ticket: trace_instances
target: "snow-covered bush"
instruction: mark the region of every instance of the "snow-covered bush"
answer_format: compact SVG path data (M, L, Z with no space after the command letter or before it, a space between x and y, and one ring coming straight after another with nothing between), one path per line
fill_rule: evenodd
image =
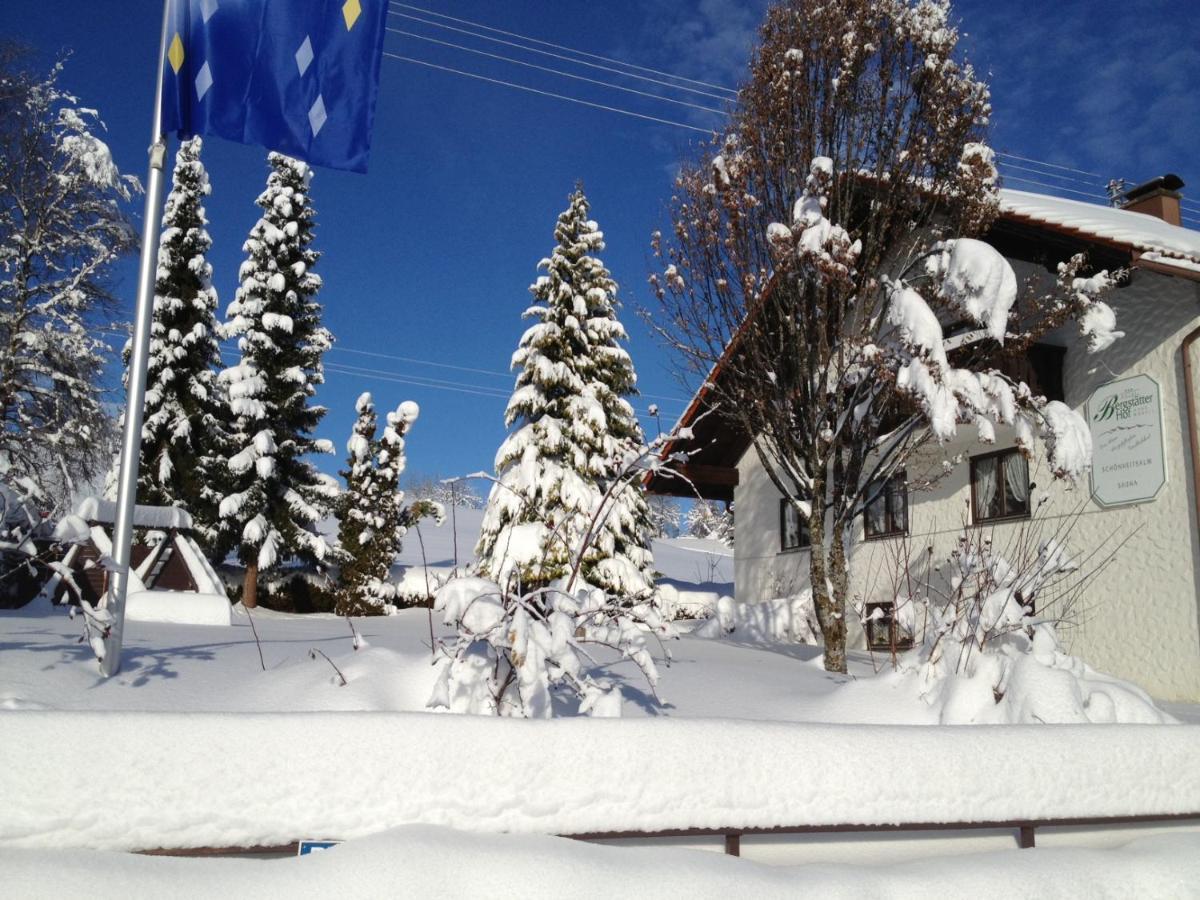
M640 596L591 584L582 575L594 541L605 539L605 522L609 512L648 472L677 477L670 465L680 460L665 456L670 436L663 435L634 451L623 444L620 457L600 463L614 478L585 512L583 531L574 545L567 544L560 530L535 520L513 530L523 558L529 557L532 569L545 571L545 562L532 556L542 547L553 546L563 555L563 576L522 590L519 568L502 584L486 577L452 578L438 592L433 606L457 632L450 641L442 642L439 678L429 706L456 711L541 718L556 713L550 697L555 691L578 702L578 712L593 715L620 715L620 686L610 678L595 678L583 670L583 662L595 663L585 650L586 644L606 647L633 661L653 690L659 676L646 641L674 637L678 634L659 608L657 592Z
M1130 723L1169 722L1174 719L1157 708L1147 694L1133 684L1099 673L1062 648L1057 627L1067 621L1076 593L1062 588L1064 579L1076 576L1080 567L1056 537L1038 541L1036 551L1015 564L996 552L982 531L968 529L960 538L941 572L950 589L944 593L933 588L932 578L914 595L895 598L896 626L914 638L915 646L896 660L900 672L917 679L923 700L938 709L943 724L1117 722Z
M697 620L709 618L715 614L722 595L715 591L685 588L681 589L668 582L661 582L657 585L659 614L667 621L674 621L684 619Z
M438 677L429 705L454 712L540 718L555 715L554 695L578 702L578 713L612 718L621 714L622 692L617 679L594 677L585 668L594 661L587 646L609 648L635 664L654 693L659 673L646 643L653 636L666 637L673 632L648 602L629 607L594 586L578 581L572 589L565 578L523 595L504 590L495 581L467 576L451 580L437 592L434 605L446 624L455 627L458 638L444 647Z
M707 638L719 638L729 636L735 639L757 642L783 642L820 643L819 633L811 589L793 595L759 602L739 603L731 597L723 596L718 601L713 615L692 632L696 636Z

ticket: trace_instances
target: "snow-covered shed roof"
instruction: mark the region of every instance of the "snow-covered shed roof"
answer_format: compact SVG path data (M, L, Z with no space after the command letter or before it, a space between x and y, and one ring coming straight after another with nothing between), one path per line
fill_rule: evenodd
M1090 203L1016 190L1003 189L1001 193L1001 217L1061 230L1082 238L1116 245L1147 256L1148 260L1166 264L1179 264L1179 268L1192 271L1200 264L1200 231L1177 226L1151 215Z
M142 505L136 505L134 515L134 527L142 528L191 530L193 524L190 514L180 508ZM94 497L86 497L77 504L76 514L85 521L103 524L114 524L116 516L116 502Z

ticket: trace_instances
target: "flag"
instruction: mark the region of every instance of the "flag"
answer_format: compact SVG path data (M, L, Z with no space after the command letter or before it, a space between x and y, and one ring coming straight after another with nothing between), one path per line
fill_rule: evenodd
M211 135L282 152L313 164L361 172L367 169L387 13L387 0L169 0L167 50L163 73L162 131L182 136Z

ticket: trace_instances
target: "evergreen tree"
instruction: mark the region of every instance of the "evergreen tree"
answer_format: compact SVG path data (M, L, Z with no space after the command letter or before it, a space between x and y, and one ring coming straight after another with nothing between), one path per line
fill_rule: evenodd
M200 157L200 137L182 143L177 154L172 189L166 202L159 246L137 500L146 504L182 507L190 513L199 537L213 556L222 557L232 544L228 524L217 515L221 484L227 481L224 457L231 418L227 401L217 381L220 358L216 318L217 294L211 283L211 266L204 256L211 247L203 201L210 192L208 177Z
M601 481L601 487L609 488L627 459L640 451L646 440L635 412L626 397L636 394L637 379L631 356L621 344L628 341L628 335L617 316L617 285L599 258L584 254L570 273L577 294L584 297L587 309L586 331L591 351L584 372L605 415L607 471ZM649 545L657 527L639 478L614 490L606 508L604 526L596 535L603 558L590 572L590 582L620 596L643 599L654 593L653 557ZM579 235L596 251L604 250L603 235L597 224L589 218L590 206L580 184L572 196L570 209Z
M339 543L343 558L341 569L341 589L336 608L338 615L365 615L382 613L396 595L395 585L388 580L389 570L401 548L401 541L413 519L415 507L433 506L424 500L407 510L402 507L403 495L397 487L405 466L405 435L420 413L417 404L407 400L389 414L382 438L376 439L377 417L370 393L363 393L356 402L357 418L347 445L347 469L342 472L348 486L339 503Z
M526 331L512 360L518 371L515 389L506 411L506 424L514 429L496 454L497 482L491 491L476 552L480 571L503 584L518 578L524 587L536 587L568 574L589 530L594 531L580 568L587 581L621 597L644 597L654 592L646 527L650 517L638 489L619 488L613 498L603 496L628 452L641 445L641 430L625 396L633 391L635 378L629 357L619 345L626 335L615 315L615 284L595 252L603 249L603 235L588 217L588 202L579 188L558 220L555 232L557 244L550 258L538 264L547 271L530 288L536 302L524 315L538 321ZM601 527L590 527L604 500Z
M256 202L264 211L243 247L248 255L239 272L241 285L230 308L226 334L239 337L240 363L221 372L220 380L226 385L234 418L228 467L231 484L220 503L220 515L229 520L239 538L238 555L246 567L244 605L256 606L257 575L291 556L319 563L330 549L315 527L339 492L335 482L319 473L305 458L307 454L332 452L331 443L311 436L326 410L309 402L323 379L322 354L331 346L332 336L321 324L321 306L314 300L322 281L312 270L320 254L311 248L315 215L308 198L311 170L307 164L278 153L270 153L268 185Z

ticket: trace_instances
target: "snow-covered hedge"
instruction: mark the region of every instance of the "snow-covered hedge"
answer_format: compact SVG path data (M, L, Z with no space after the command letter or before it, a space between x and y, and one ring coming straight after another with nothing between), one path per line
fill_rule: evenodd
M723 719L562 719L536 721L414 713L210 714L0 711L0 846L125 848L273 845L307 836L359 837L408 823L438 824L478 832L567 833L656 829L1004 820L1200 812L1200 726L1110 726L950 728L770 723ZM103 762L78 765L54 750L81 744L105 748ZM230 765L230 757L247 747L268 764ZM814 777L813 760L821 760L820 778ZM870 777L882 765L890 777Z
M820 643L820 634L810 589L792 596L751 603L739 603L731 597L725 596L718 600L714 615L697 628L692 634L706 638L733 637L734 639L765 642L790 641L809 643Z

